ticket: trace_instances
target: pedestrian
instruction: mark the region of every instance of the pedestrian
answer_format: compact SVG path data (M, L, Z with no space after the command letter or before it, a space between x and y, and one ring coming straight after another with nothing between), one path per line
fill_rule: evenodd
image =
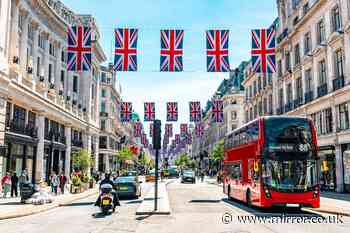
M6 175L2 178L1 182L3 189L3 197L6 198L7 196L7 194L10 190L11 182L10 173L8 172L6 172Z
M12 176L11 177L11 197L15 196L14 195L14 193L17 198L18 194L18 183L19 179L16 173L17 172L13 172Z
M23 184L27 183L29 179L28 178L27 173L26 175L26 170L22 170L21 175L20 175L18 180L20 189L21 191L21 189L23 185Z
M57 189L59 185L59 181L60 183L58 176L57 177L56 173L53 173L51 177L51 186L52 194L53 192L56 196L57 194Z
M66 176L62 173L61 174L59 177L59 182L61 193L64 194L65 186L65 185L67 181L67 180Z

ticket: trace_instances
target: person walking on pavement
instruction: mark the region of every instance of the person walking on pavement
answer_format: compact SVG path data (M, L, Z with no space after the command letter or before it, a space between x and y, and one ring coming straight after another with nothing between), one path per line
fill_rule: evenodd
M16 173L17 172L13 172L12 176L11 177L11 197L15 196L14 195L14 193L17 198L18 194L18 183L19 179Z
M54 172L52 176L51 177L51 181L50 179L51 183L51 187L54 194L57 195L57 189L59 185L59 179L58 177Z
M5 198L7 197L7 193L10 191L11 181L10 174L8 171L5 176L2 178L1 182L3 189L3 195L4 193L3 197Z
M61 174L59 177L59 182L61 193L62 194L64 194L65 186L65 185L67 181L67 180L66 176L62 173Z

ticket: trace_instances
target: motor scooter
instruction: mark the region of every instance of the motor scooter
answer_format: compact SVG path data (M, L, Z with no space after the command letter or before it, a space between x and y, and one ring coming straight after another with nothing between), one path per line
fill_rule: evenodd
M100 208L103 214L106 215L108 214L110 210L114 210L114 203L113 196L112 191L113 193L113 188L111 184L103 184L101 187L100 204Z

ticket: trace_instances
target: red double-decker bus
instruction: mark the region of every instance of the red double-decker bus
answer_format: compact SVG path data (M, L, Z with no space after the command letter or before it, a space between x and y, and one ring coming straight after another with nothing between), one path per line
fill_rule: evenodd
M248 123L234 131L225 138L225 152L223 164L223 191L230 199L233 198L246 202L249 206L270 207L274 206L291 207L308 207L318 208L320 204L319 173L316 132L313 123L310 119L302 117L276 116L262 117Z

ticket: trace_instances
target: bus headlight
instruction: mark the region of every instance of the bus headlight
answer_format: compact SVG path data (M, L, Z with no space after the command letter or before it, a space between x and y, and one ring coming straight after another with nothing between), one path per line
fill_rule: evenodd
M320 193L319 188L319 186L315 186L313 189L313 198L317 198L319 195L319 191Z
M269 187L264 186L264 191L266 198L271 198L271 194L268 188Z

